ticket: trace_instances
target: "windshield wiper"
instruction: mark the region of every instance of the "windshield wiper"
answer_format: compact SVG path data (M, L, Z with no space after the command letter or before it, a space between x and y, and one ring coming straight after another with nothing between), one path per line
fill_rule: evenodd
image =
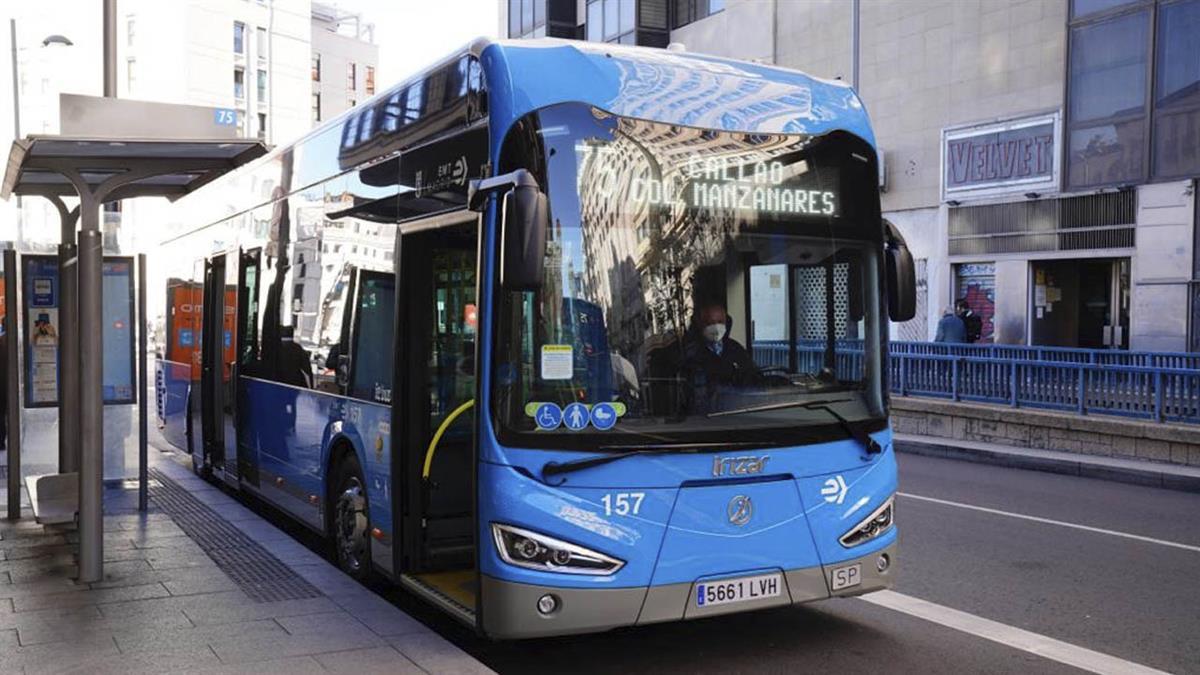
M544 482L549 482L547 478L607 464L625 458L634 456L657 455L680 453L692 453L708 451L715 451L719 449L710 443L701 444L683 444L664 446L652 446L582 458L561 463L552 461L545 464L541 470L541 476ZM751 443L720 444L720 449L751 446Z
M809 401L793 401L747 407L710 413L706 416L710 418L757 412L769 411L793 408L801 408L809 410L818 410L828 413L848 435L862 445L868 453L873 454L881 453L883 449L881 445L860 428L853 424L829 405L834 404L848 402L852 399L826 399Z

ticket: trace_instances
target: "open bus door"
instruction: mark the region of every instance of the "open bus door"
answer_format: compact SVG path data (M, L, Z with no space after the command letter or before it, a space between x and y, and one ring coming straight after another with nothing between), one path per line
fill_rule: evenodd
M200 390L201 396L201 458L193 457L193 463L204 473L211 472L236 485L238 475L237 462L238 454L236 426L237 383L238 301L240 283L241 257L240 253L215 255L205 262L202 317Z
M478 250L478 221L474 213L458 213L403 225L398 243L395 388L398 394L392 398L394 521L397 525L395 556L401 585L475 628L479 617L476 462L478 457L474 405L477 395L476 358L476 321Z

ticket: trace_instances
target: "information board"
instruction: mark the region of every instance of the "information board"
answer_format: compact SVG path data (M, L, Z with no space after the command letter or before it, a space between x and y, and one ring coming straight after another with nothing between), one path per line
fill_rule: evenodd
M22 255L23 302L26 319L23 339L26 358L25 407L56 407L59 402L60 375L59 335L61 291L58 258L50 255ZM105 404L128 404L136 402L135 371L134 267L132 257L106 257L103 263L102 277L103 329L103 399Z
M132 258L106 257L103 264L102 277L103 321L103 399L106 404L129 404L137 401L135 358L134 264Z

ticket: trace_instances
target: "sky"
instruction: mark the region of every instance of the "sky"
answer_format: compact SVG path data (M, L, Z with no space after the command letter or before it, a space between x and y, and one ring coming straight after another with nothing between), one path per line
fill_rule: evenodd
M478 37L497 37L499 26L499 2L494 0L361 0L336 0L330 3L343 9L361 13L367 21L375 24L375 41L379 48L379 81L382 89L424 68Z

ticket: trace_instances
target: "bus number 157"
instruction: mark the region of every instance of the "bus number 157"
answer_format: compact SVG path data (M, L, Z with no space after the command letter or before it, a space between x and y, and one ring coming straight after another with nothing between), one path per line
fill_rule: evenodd
M632 515L638 515L646 493L636 492L634 493L623 493L607 494L602 497L602 502L604 506L606 516L610 516L614 514L621 516Z

